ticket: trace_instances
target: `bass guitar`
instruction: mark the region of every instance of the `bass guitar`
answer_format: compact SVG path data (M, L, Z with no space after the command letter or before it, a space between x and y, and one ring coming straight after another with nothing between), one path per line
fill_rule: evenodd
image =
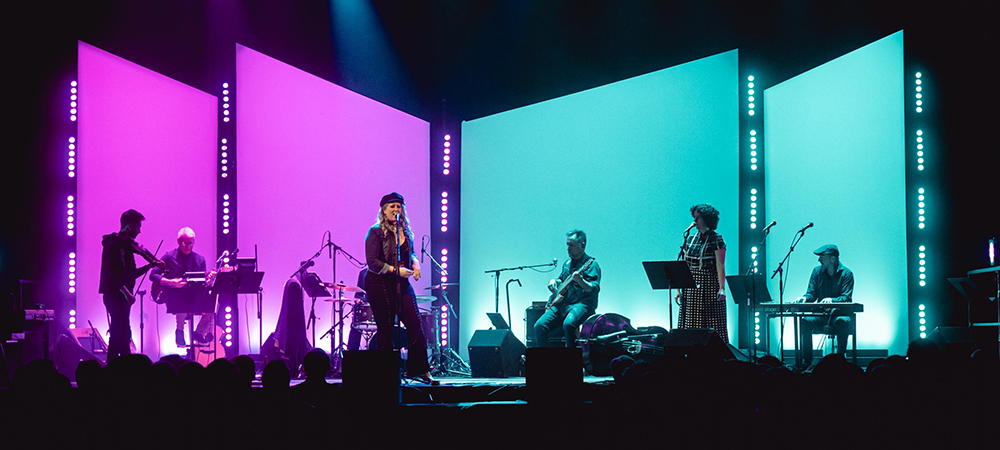
M565 300L565 296L575 276L588 270L589 268L596 259L592 257L581 266L581 267L560 283L559 283L557 288L550 297L546 305L546 310L553 308Z

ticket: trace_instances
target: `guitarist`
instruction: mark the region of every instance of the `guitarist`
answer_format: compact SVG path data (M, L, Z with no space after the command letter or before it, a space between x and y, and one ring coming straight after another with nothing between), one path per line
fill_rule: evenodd
M164 267L153 269L150 276L153 283L154 300L159 304L168 303L168 313L179 302L189 304L193 302L193 296L198 295L193 289L183 289L187 284L183 277L186 272L206 272L206 261L203 256L193 251L195 243L195 231L187 226L179 230L177 238L178 248L163 255ZM204 342L211 342L214 314L208 313L202 315L191 341ZM184 327L188 314L184 313L177 313L176 318L175 340L178 347L186 346Z
M122 214L120 218L121 231L102 236L102 259L100 275L99 293L103 294L103 301L109 316L109 330L110 334L107 357L109 363L119 356L130 353L131 332L129 323L130 309L135 300L133 293L136 279L142 275L153 266L162 267L163 263L150 252L138 244L135 239L140 233L144 216L133 208ZM139 254L150 263L137 269L135 254Z
M546 310L534 325L534 330L537 347L550 347L549 333L557 327L562 325L567 347L576 347L579 327L588 318L596 312L600 287L601 271L597 262L585 252L587 241L586 233L581 230L568 231L566 242L569 259L563 265L559 278L549 281L548 288L552 293Z

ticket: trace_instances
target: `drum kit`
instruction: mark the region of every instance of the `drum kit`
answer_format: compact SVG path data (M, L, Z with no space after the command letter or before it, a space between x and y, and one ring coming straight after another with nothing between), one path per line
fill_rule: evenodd
M339 303L337 323L328 332L336 331L340 344L335 352L339 353L347 349L344 343L343 335L346 317L350 317L350 328L361 334L360 350L373 349L377 340L378 333L373 311L363 288L342 283L321 283L335 295L324 300ZM441 334L442 319L453 313L444 305L434 305L439 299L433 295L417 295L415 299L419 315L421 330L425 336L429 362L436 373L461 374L468 374L472 371L450 347L441 346L438 338ZM403 354L407 343L405 326L398 324L395 328L395 333L404 347ZM444 283L424 288L428 290L439 290L443 293L446 286L458 284L456 283ZM344 294L354 294L354 296L345 298Z

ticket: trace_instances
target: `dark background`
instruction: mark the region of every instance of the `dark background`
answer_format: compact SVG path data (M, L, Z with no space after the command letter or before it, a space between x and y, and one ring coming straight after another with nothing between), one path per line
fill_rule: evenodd
M443 1L183 1L122 0L73 3L37 2L8 7L6 49L14 57L5 66L6 89L14 100L5 127L12 138L3 153L0 240L0 307L7 309L17 295L18 279L37 279L39 298L65 296L65 193L68 189L65 156L69 81L74 77L78 39L216 96L222 82L233 79L236 42L430 122L433 130L457 129L460 122L565 95L736 48L740 51L741 73L754 73L760 91L903 28L907 68L919 68L924 75L926 117L936 120L937 147L929 152L927 173L938 177L945 201L928 206L929 228L939 235L937 259L928 262L932 279L960 275L969 269L987 266L986 241L998 234L996 189L1000 100L995 62L999 53L996 2L808 1ZM940 289L941 324L964 324L965 308L948 290ZM154 182L156 168L143 168Z

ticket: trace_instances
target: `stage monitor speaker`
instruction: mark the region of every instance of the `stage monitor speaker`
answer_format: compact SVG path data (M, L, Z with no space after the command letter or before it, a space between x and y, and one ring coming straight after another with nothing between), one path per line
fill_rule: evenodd
M375 406L395 405L400 403L401 399L400 380L400 352L396 350L383 351L375 350L344 351L342 371L342 385L348 394L347 399L352 405Z
M54 362L57 372L67 377L74 382L76 381L75 376L77 367L80 362L87 360L96 360L101 361L98 357L84 348L74 339L64 334L60 334L57 338L52 354L52 358Z
M529 348L526 355L525 368L526 384L528 391L528 403L534 405L562 405L581 402L582 398L583 376L583 365L582 352L580 348L553 347L551 348Z
M943 355L949 358L965 358L970 356L976 347L974 343L973 337L970 329L966 327L944 327L938 326L926 337L937 345Z
M473 377L478 378L511 377L521 375L521 358L525 353L526 346L508 330L494 330L476 330L468 345L469 358Z
M692 328L688 329L673 329L664 338L665 354L683 355L691 358L697 358L722 361L736 358L725 342L723 342L715 330L706 328Z

